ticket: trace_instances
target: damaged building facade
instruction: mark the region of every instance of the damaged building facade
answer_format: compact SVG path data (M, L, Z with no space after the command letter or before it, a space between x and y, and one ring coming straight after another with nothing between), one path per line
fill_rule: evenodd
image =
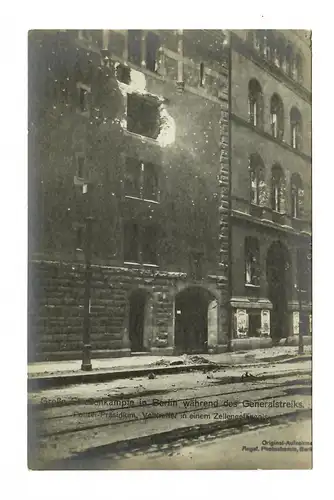
M297 332L297 263L309 256L310 184L310 58L301 40L296 35L296 44L303 57L304 81L296 80L286 67L286 55L282 55L282 68L266 56L262 41L259 49L255 33L214 30L117 30L65 30L29 32L29 356L30 360L73 359L81 357L84 312L85 254L87 219L92 223L92 275L90 309L92 357L125 356L132 353L173 354L188 352L221 352L227 349L262 346ZM284 111L278 106L275 119L270 107L272 94L284 101ZM310 312L310 298L304 298L305 318ZM284 317L284 328L280 329L276 317ZM259 89L259 101L249 97Z

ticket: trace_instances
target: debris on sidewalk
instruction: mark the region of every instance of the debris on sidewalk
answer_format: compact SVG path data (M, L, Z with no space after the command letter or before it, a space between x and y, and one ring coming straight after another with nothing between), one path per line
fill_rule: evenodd
M152 371L150 374L149 372L148 379L155 379L156 377L156 376Z
M247 380L248 381L256 379L256 376L253 375L247 371L243 374L242 373L241 379L243 382L246 378Z

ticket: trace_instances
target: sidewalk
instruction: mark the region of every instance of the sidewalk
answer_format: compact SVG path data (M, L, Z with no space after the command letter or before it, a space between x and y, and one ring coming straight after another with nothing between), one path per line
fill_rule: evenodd
M146 355L92 360L92 371L88 372L81 371L81 360L50 362L36 362L28 365L28 388L40 388L60 386L79 383L100 382L120 378L127 378L146 375L152 372L161 374L193 371L197 369L211 369L216 365L242 365L262 363L277 361L285 361L301 359L310 359L311 351L311 346L304 346L304 356L298 356L298 347L292 346L279 346L265 349L258 349L241 352L215 354L171 356L166 357Z

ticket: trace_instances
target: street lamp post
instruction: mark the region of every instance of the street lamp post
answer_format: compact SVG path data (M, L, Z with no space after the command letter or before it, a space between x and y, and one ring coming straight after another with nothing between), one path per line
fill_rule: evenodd
M84 251L85 259L85 279L84 302L83 346L81 370L86 371L92 370L91 357L90 331L91 329L90 313L91 303L91 291L92 271L91 267L92 251L92 226L93 218L89 215L86 218ZM83 193L87 195L87 203L88 213L90 215L91 202L90 204L91 192L91 187L86 184L83 187Z

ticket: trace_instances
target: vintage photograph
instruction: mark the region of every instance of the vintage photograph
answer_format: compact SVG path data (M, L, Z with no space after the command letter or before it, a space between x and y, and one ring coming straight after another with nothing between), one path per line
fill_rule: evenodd
M99 30L29 30L28 37L28 468L34 470L181 470L312 469L312 33L308 30L239 29Z

